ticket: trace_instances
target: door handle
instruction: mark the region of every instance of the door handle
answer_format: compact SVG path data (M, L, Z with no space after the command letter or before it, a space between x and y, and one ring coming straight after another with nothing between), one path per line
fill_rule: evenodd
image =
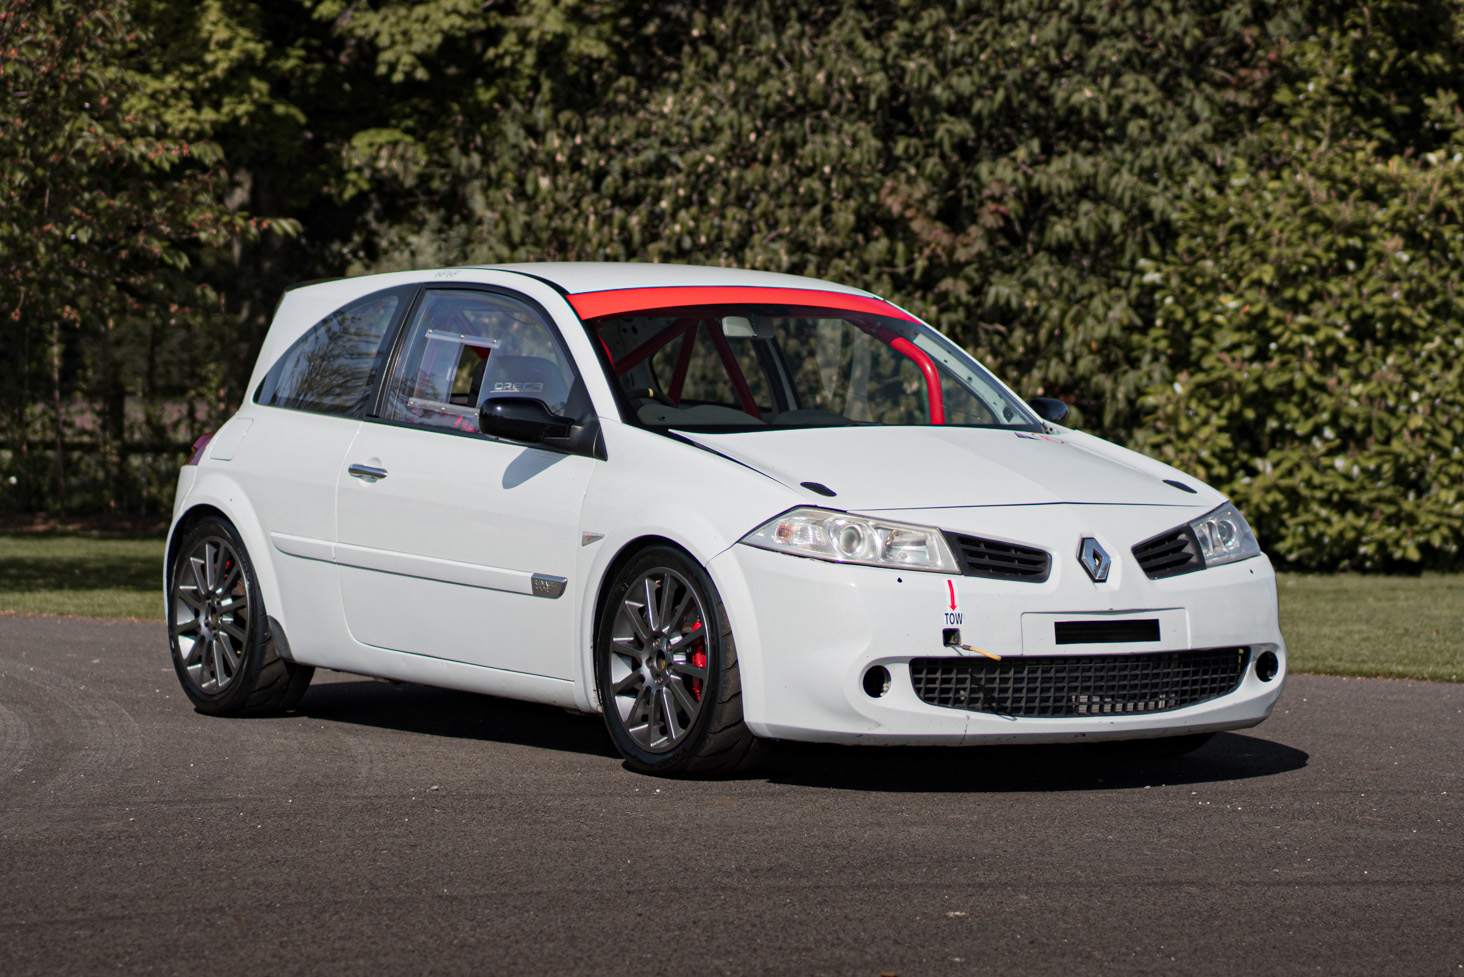
M386 469L360 464L351 464L348 468L348 475L370 481L375 481L387 477L388 473Z

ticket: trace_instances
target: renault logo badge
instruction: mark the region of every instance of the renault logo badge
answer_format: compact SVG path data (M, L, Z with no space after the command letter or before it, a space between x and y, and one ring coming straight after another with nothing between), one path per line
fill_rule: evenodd
M1084 537L1081 542L1078 558L1085 571L1096 584L1106 581L1111 567L1111 558L1096 540L1090 537Z

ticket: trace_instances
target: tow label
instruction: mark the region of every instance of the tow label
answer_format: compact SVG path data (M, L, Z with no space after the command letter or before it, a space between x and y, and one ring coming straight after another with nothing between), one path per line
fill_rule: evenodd
M949 603L948 608L944 613L944 618L946 626L961 626L963 615L959 608L957 593L953 579L948 579L947 582Z

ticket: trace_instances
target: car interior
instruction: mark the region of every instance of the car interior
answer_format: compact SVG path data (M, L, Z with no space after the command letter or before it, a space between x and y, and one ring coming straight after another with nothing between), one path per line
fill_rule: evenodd
M812 309L708 307L598 318L586 323L603 350L635 421L646 426L750 428L885 424L1002 426L1027 422L994 388L984 397L971 387L974 377L962 381L942 358L942 351L922 348L924 336L912 330L915 341L900 332L896 321L835 310Z

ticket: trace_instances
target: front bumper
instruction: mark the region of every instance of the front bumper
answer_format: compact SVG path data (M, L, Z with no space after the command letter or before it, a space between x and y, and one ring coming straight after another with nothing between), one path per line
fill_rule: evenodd
M1108 582L1095 585L1057 550L1050 579L1038 584L834 564L736 545L709 564L730 617L740 664L745 720L756 735L787 739L846 743L950 745L1022 742L1062 742L1153 737L1245 728L1269 717L1286 678L1286 653L1278 622L1274 572L1265 556L1161 580L1148 580L1117 541L1102 540L1116 561ZM911 658L982 658L943 645L943 630L958 626L963 642L1002 655L1106 655L1198 649L1250 648L1249 660L1234 692L1181 708L1141 713L1022 718L928 704L918 696L909 675ZM1118 621L1150 618L1160 621L1160 641L1055 645L1056 621ZM865 690L865 673L876 665L889 670L889 690L876 698ZM1256 675L1256 659L1268 650L1279 660L1276 675L1267 682ZM1113 535L1141 539L1150 527L1140 525ZM1132 520L1136 514L1116 513L1117 520ZM1032 517L1050 523L1055 512Z

